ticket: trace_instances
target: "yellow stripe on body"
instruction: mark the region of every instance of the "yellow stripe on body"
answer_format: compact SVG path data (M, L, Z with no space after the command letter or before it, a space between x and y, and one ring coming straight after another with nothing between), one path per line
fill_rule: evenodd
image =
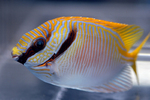
M85 53L84 51L85 55L84 62L85 62L84 71L84 75L86 75L87 77L88 66L90 63L89 58L90 60L89 52L91 48L89 47L90 43L90 36L89 29L89 25L87 24L86 28L87 26L87 30L84 30L88 33L86 33L87 35L86 40L87 40L85 44L86 44L85 47Z
M67 21L64 22L64 27L62 28L61 33L61 35L62 33L61 37L60 41L62 41L63 37L62 37L63 35L65 40L65 37L66 39L67 33L69 29L67 29ZM62 32L66 29L65 33Z
M109 56L108 66L111 67L112 58L113 50L113 45L114 47L113 42L113 38L109 35L111 34L108 34L109 40L109 47L108 52L109 52L108 56Z
M88 58L89 62L88 68L90 68L92 65L93 67L92 63L94 57L92 56L94 56L93 53L94 48L93 47L93 43L94 45L93 40L93 34L94 34L92 30L92 29L94 26L95 25L88 24L88 30L89 36L89 40L90 44L89 42L90 48L86 48L89 49L90 52L88 52L89 56L89 60ZM92 75L93 71L91 71L88 69L89 72L87 73L90 75ZM90 26L91 28L89 31ZM91 68L93 69L95 68ZM91 34L90 35L90 33L91 33Z
M96 26L97 29L97 33L96 31L97 35L97 47L96 45L97 49L96 47L97 53L96 51L97 55L97 58L96 56L97 60L95 62L98 64L94 65L98 68L96 69L97 71L95 75L95 76L99 74L100 70L100 61L104 60L103 59L102 54L103 47L102 49L103 45L102 38L100 30L103 32L103 30L101 28L97 27Z
M104 58L105 56L103 55L106 52L104 51L104 43L105 43L105 38L104 38L104 29L100 27L97 27L98 28L99 36L100 36L100 43L102 44L99 47L100 48L100 54L99 55L100 55L100 58L99 58L99 64L100 64L99 67L98 71L99 71L99 73L102 73L102 69L103 69L103 63L104 63L104 59L106 59ZM101 31L100 30L101 30ZM101 66L101 67L100 67Z
M57 37L57 43L59 43L58 45L60 45L62 41L63 38L63 34L67 34L67 30L66 31L65 33L63 33L63 30L66 28L67 29L67 22L66 21L64 27L62 28L61 33L58 32L59 31L60 26L62 26L62 21L59 21L60 22L58 26L56 32L54 32L54 35L55 35L53 39L56 37L56 33L58 34L58 37ZM59 37L60 38L60 42L58 42ZM54 42L56 42L54 41ZM61 59L60 60L61 61ZM53 29L54 29L54 28ZM50 42L51 43L51 42ZM50 44L51 45L51 44ZM59 63L59 62L58 62ZM62 63L62 62L61 63Z
M76 60L76 62L74 62L72 59L73 65L75 63L75 65L77 61L77 65L74 66L79 68L76 68L78 73L78 74L82 74L84 73L80 73L84 71L83 67L85 67L81 65L83 62L85 55L86 54L82 52L84 52L83 44L85 43L85 37L86 39L85 34L85 25L87 24L79 22L78 25L79 26L77 30L78 30L78 32L77 36L78 36L76 40L76 43L73 44L78 44L76 48L77 52L76 50L74 56L74 60ZM75 69L74 72L75 73L76 73ZM84 30L84 34L83 32ZM82 55L84 56L81 56Z
M110 40L111 42L111 37L108 37L111 35L107 34L106 36L109 41L107 41L106 47L107 45L106 49L107 49L106 57L107 57L106 62L106 66L107 68L110 67L108 68L112 67L107 65L109 65L109 60L111 59L110 56L110 52L111 48L110 50L111 44Z
M54 47L56 47L52 45L52 41L55 45L56 44L60 45L58 44L59 42L58 43L59 38L63 37L61 35L61 33L59 33L60 26L62 26L62 21L59 21L59 25L54 27L56 27L56 30L53 34L53 38L51 42L50 43L51 46ZM54 41L55 38L57 42ZM58 34L57 36L56 38L56 34ZM57 23L58 23L58 22L57 21Z
M85 35L86 33L85 32L85 28L86 24L85 23L81 23L80 21L79 26L79 31L82 32L78 34L81 34L80 40L78 41L80 41L80 45L78 49L80 50L79 54L77 55L82 55L82 54L84 55L80 57L78 56L77 60L78 58L78 65L80 65L79 72L77 73L82 74L84 73L82 73L84 70L82 65L83 61L83 60L85 56L83 45L85 44L85 37L86 39Z
M47 22L44 23L45 25L42 24L41 26L49 31L49 33L54 30L55 26L58 23L55 20L54 23L52 23L52 20L50 20ZM51 29L49 29L50 25L48 24L48 22L51 24ZM47 25L45 26L45 25ZM47 27L46 27L47 26Z
M96 43L97 42L96 44L98 45L95 45L95 51L96 49L95 54L96 52L95 60L93 60L97 63L93 65L96 66L96 71L94 76L97 76L99 72L99 66L100 66L98 62L99 62L101 58L100 57L100 51L101 47L100 49L101 44L100 46L101 42L100 43L101 39L100 37L102 36L99 34L99 30L96 26L95 29L96 27L95 31L96 35L95 33L95 38L97 38L96 41L97 39ZM96 29L97 29L97 30L96 31ZM94 44L95 44L95 43L94 42Z
M67 68L69 70L67 71L71 71L68 73L72 74L76 74L75 68L76 68L75 64L76 66L76 63L74 63L76 61L75 57L76 59L76 55L78 44L77 43L78 41L77 36L80 34L76 34L76 36L75 40L71 46L70 49L68 48L70 50L67 50L66 54L65 54L63 59L62 60L64 59L68 62L70 63L66 64L66 68L66 69L65 68L63 71L64 74L67 70L66 70ZM69 24L70 31L76 29L77 28L76 25L77 27L77 22L74 22L73 24L72 20ZM71 68L70 66L67 65L70 64L72 64ZM66 60L67 59L69 58L70 58L70 59L70 61L69 60ZM63 62L64 66L65 64L65 62ZM72 61L72 62L73 63L69 62ZM78 33L78 28L77 31ZM70 52L71 50L71 54Z
M84 45L83 45L85 49L85 51L83 51L84 62L83 63L85 63L85 66L82 66L83 70L84 68L84 76L86 72L87 73L93 75L93 72L94 71L97 69L96 67L98 66L95 67L94 66L96 61L95 62L94 58L97 58L94 53L95 49L97 49L95 45L95 40L92 39L95 38L96 33L98 35L96 32L96 28L95 25L88 24L87 26L87 30L85 30L86 28L83 30L87 31L87 36L85 37L86 39L86 41ZM94 70L92 71L90 71L90 73L86 71L89 71L92 66L95 68L92 68ZM90 33L89 28L91 28L91 36ZM92 45L91 46L91 47L88 46ZM84 56L85 54L85 58ZM82 62L80 63L82 64ZM97 44L98 46L98 43Z
M107 32L110 34L115 38L117 38L115 39L119 42L117 43L118 42L115 42L115 46L117 46L119 51L119 53L120 53L127 58L130 58L128 59L132 58L134 58L130 56L127 52L128 51L124 51L124 50L120 48L122 47L123 48L125 49L125 46L124 45L118 37L111 32L109 31ZM127 60L126 58L126 61L132 62L131 61L133 60ZM118 45L118 43L122 46L121 47ZM124 60L125 60L125 59L122 59ZM106 29L106 31L107 31L107 30Z
M81 54L80 49L81 51L81 47L83 43L82 39L83 41L82 37L84 37L81 35L84 35L79 32L82 32L81 25L84 23L77 22L79 23L76 22L71 24L74 24L70 26L74 26L72 29L72 30L75 29L77 30L77 32L75 40L71 47L72 51L71 49L72 53L73 54L69 54L70 56L71 62L72 60L73 69L69 69L72 70L71 73L72 74L73 74L79 75L80 73L78 72L82 70L81 69L80 66L81 68L80 62L77 61L82 59L79 57L79 54Z
M107 49L107 43L108 45L107 41L108 43L107 34L107 33L105 29L104 28L102 32L103 36L103 51L102 49L103 53L102 51L103 59L102 57L103 61L102 63L104 64L100 66L103 68L101 68L101 72L104 73L106 65L105 67L105 65L107 61L106 57L107 59L107 53L106 55L107 51L106 53Z
M111 54L109 55L110 57L110 62L108 66L110 66L111 67L113 63L114 53L114 49L115 45L114 38L112 38L110 37L111 40L109 41L112 42L112 48L109 50L111 50ZM110 35L109 34L109 36L110 36Z
M70 48L70 50L67 50L66 54L64 56L62 56L59 59L57 63L58 63L58 66L61 66L61 71L60 68L58 70L63 73L62 74L65 73L65 70L67 70L67 67L69 67L69 66L64 65L65 62L69 62L69 60L68 61L66 61L66 59L69 59L69 56L71 56L74 55L74 53L75 51L72 51L72 48ZM68 29L67 25L68 26L68 22L66 20L64 24L65 24L61 31L62 32L61 34L62 34L62 35L60 35L61 36L61 39L65 39L66 38L67 39L68 38L67 36L68 36L69 33L69 31L71 31L70 29ZM63 30L66 29L65 33L63 33ZM77 23L74 23L74 26L76 26ZM71 30L73 25L70 25ZM72 24L72 22L69 22L69 24ZM74 43L72 45L76 45ZM74 28L75 30L76 28ZM70 54L69 52L71 52ZM64 35L64 38L63 35ZM62 40L61 41L62 42ZM69 30L69 31L68 30ZM71 72L70 72L71 73ZM61 76L61 75L60 75Z
M71 56L75 57L72 59L74 69L74 73L71 74L79 74L79 70L82 69L79 67L81 67L79 62L77 61L81 59L78 55L81 53L79 52L81 48L82 47L78 45L82 45L82 36L79 36L82 34L80 33L82 29L81 28L82 23L78 22L77 33L75 42L76 46L74 48L75 50L75 54ZM76 25L76 24L75 23L75 25ZM73 29L73 28L72 27L72 29ZM76 63L75 64L75 62L76 62Z
M119 43L121 46L121 47L125 49L125 46L118 36L114 34L110 31L108 30L104 30L113 36ZM118 34L118 33L117 32L117 34Z
M83 35L85 35L81 32L83 31L81 25L83 25L83 23L79 22L78 23L77 27L78 25L77 30L78 30L76 38L76 44L77 44L75 48L76 48L76 52L74 56L76 57L74 58L76 63L75 64L74 66L76 67L75 73L79 75L80 74L82 73L80 73L82 69L81 66L81 62L80 64L81 60L81 57L78 55L81 55L81 48L83 44Z
M94 68L98 66L94 66L94 60L95 56L94 53L96 52L94 52L96 48L95 47L95 43L93 42L95 42L93 38L95 37L95 31L97 31L92 29L94 28L95 30L96 26L94 25L90 25L91 27L91 57L90 55L91 60L90 58L91 66L95 67L91 69L95 71L91 71L90 75L91 73L91 75L95 74L95 72L96 68Z

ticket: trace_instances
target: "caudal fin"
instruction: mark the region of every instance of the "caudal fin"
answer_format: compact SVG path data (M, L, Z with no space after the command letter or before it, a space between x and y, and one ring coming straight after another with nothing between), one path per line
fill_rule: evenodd
M130 53L134 58L134 61L132 67L137 77L137 78L138 84L139 82L136 69L136 62L138 55L138 54L146 42L149 38L150 37L150 33L149 33L142 42L134 51Z
M116 30L117 34L118 32L123 41L126 49L127 51L128 52L129 52L132 46L140 39L143 34L143 29L138 26L134 25L126 25L126 27L123 23L122 27L120 27L113 30ZM136 68L136 62L135 64L138 54L142 48L143 46L146 42L150 36L150 32L142 42L133 52L129 53L130 57L133 57L134 59L132 67L136 75L138 81L138 78Z
M150 33L149 33L142 42L132 53L131 51L131 55L132 55L136 58L134 58L136 61L137 57L137 56L140 51L146 42L149 38L150 37Z

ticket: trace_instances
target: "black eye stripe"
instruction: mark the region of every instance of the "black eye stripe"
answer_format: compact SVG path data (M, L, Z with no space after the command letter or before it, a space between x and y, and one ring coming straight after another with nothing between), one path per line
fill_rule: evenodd
M34 49L29 48L26 52L27 53L23 53L20 57L19 55L18 63L19 61L20 63L24 64L29 57L35 54L36 53L32 50Z
M53 54L53 55L50 59L43 63L50 62L51 62L55 60L55 58L56 58L68 49L71 44L72 44L76 37L77 31L77 29L75 29L71 31L70 32L67 39L65 41L62 45L58 52L56 53L58 54ZM42 64L41 63L41 65L42 65Z
M24 53L19 57L18 62L22 63L23 65L25 63L27 59L39 51L43 49L44 49L44 48L46 44L46 40L42 37L38 38L37 39L33 41L32 45L27 49L26 53Z

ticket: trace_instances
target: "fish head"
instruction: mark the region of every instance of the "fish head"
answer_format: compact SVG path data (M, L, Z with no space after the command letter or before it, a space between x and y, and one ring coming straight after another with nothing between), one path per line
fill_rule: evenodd
M51 20L49 21L48 21L36 28L24 34L16 45L12 50L12 58L18 62L22 64L32 73L38 78L48 83L52 83L52 81L59 79L59 75L58 65L60 64L56 64L60 59L58 58L62 57L63 53L65 56L65 51L73 44L76 38L77 30L77 28L75 27L73 29L73 25L74 26L76 26L76 22L71 26L68 25L70 24L66 24L70 21L55 21ZM50 77L52 80L46 79Z
M35 67L46 66L48 62L52 62L54 58L56 50L58 49L58 45L56 45L56 43L55 34L52 34L52 32L49 28L53 26L51 25L50 27L49 21L46 22L40 26L24 34L16 45L17 46L13 47L11 54L12 54L12 58L22 64L27 67Z

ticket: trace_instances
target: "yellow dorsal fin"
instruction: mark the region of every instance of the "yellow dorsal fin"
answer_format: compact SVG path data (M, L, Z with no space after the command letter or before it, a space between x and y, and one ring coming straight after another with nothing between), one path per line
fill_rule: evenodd
M127 53L133 45L140 39L143 34L143 28L142 30L139 26L133 25L129 25L123 28L116 29L116 31L121 37L125 45L125 48L127 49Z
M136 61L137 57L138 53L139 53L143 46L149 38L150 37L150 33L149 33L142 42L134 51L130 53L134 58Z
M116 29L123 28L129 25L125 24L124 24L113 22L103 20L95 19L96 18L82 17L77 16L73 17L60 17L53 20L67 20L80 21L88 22L98 24L98 25L102 25L106 27L108 27L112 29Z

